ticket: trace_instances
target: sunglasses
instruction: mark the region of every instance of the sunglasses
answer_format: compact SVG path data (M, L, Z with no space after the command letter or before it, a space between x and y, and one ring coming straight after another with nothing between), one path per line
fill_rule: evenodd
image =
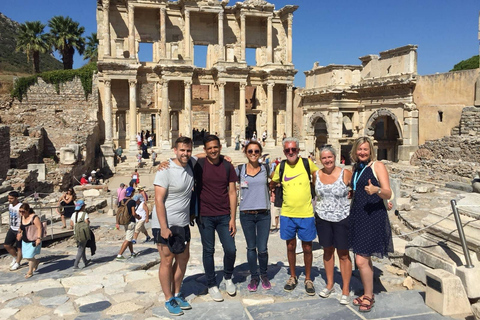
M258 149L252 150L254 149L251 149L247 150L248 155L249 154L254 154L252 153L259 154L260 154L260 150Z
M25 213L27 211L25 210L19 210L19 213Z
M285 151L283 152L288 153L296 153L298 150L298 148L287 148L283 150Z

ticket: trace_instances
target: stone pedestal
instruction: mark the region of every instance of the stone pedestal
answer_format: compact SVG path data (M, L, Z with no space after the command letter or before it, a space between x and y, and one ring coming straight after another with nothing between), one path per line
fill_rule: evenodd
M45 164L41 163L43 164L28 164L27 168L28 168L29 171L34 171L36 170L38 174L37 179L39 181L44 181L45 179L46 169Z
M103 157L102 162L102 166L103 168L107 168L113 173L115 173L115 168L114 164L115 156L113 149L113 144L107 143L104 144L100 146L101 148Z
M480 267L466 268L465 266L461 266L456 268L456 274L461 280L465 288L467 295L469 299L475 299L480 298L480 285L479 287L480 279Z
M464 315L471 314L471 309L469 301L461 281L459 277L441 269L435 269L431 270L426 270L426 281L427 283L425 304L442 315Z

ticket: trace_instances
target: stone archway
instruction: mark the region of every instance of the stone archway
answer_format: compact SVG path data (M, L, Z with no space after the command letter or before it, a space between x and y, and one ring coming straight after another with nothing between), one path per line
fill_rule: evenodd
M374 112L370 117L367 122L365 130L365 135L372 137L377 141L377 160L383 160L398 161L398 146L400 145L403 138L403 133L397 117L394 113L387 109L382 108Z
M310 118L310 123L313 130L313 135L315 139L315 156L319 155L319 150L321 146L327 144L328 140L328 123L326 119L325 115L319 112L315 112Z

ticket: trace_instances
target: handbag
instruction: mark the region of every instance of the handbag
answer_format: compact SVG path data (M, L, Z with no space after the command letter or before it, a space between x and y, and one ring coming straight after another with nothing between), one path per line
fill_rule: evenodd
M36 217L37 219L38 217L39 216L35 215L32 220L30 225L26 226L25 227L26 237L28 241L37 241L35 240L39 237L38 236L37 228L33 223ZM47 222L45 221L43 222L41 222L42 227L41 238L47 237L46 236L46 232Z

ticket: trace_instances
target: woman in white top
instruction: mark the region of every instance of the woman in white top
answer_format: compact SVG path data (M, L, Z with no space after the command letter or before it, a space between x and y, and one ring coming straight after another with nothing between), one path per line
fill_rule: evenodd
M348 170L335 166L336 156L336 152L331 146L327 145L320 149L320 158L323 168L314 174L315 189L317 197L315 209L316 215L316 224L319 243L323 248L324 252L323 259L327 280L326 287L318 294L325 299L334 291L334 253L336 248L340 263L340 270L343 284L342 289L341 304L348 304L349 291L349 286L351 277L352 263L349 254L349 244L348 240L349 232L349 223L350 201L348 197L349 190L348 186L351 180L352 173Z
M140 194L138 194L133 197L133 199L136 203L136 214L140 216L142 218L138 219L136 217L136 223L134 235L132 242L134 244L136 244L139 233L141 233L145 234L146 238L145 242L146 242L150 241L151 237L149 236L147 231L145 227L145 224L149 222L149 213L148 206L146 205L144 197Z
M82 200L78 200L75 205L75 212L71 215L70 225L71 229L74 229L75 224L81 221L82 217L85 222L90 225L88 214L84 211L86 206L85 202ZM87 260L85 252L86 248L87 241L77 242L77 254L75 260L73 270L78 270L79 269L78 265L81 258L84 263L84 267L87 267L91 260Z

